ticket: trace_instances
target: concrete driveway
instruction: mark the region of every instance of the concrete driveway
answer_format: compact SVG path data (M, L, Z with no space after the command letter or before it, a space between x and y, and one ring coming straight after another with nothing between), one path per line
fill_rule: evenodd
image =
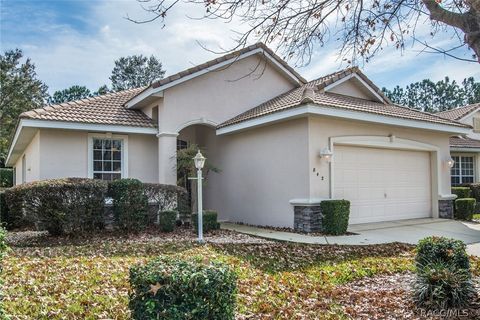
M480 256L480 224L472 222L464 222L446 219L417 219L388 222L351 225L348 230L356 235L342 236L314 236L289 232L285 232L268 229L228 223L222 223L222 228L266 238L284 241L313 244L365 245L370 244L378 244L396 242L415 244L420 240L428 236L442 236L456 239L464 241L468 246L469 253Z

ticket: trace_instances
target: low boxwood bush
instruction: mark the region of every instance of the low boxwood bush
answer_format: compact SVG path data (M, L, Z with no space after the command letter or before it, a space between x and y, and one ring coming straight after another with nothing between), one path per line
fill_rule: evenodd
M449 263L437 261L426 265L418 269L416 278L413 285L414 300L419 307L429 309L438 310L442 309L459 308L468 306L471 302L476 293L473 281L469 270L452 268Z
M13 186L13 169L7 168L0 168L0 188L8 188Z
M329 234L337 235L344 234L347 232L350 210L350 202L347 200L325 200L320 203L321 210L323 217L322 224L325 232Z
M417 269L429 264L438 262L451 264L452 268L469 270L470 267L469 260L466 250L466 245L462 241L443 237L438 237L432 236L420 240L416 248L416 252L417 252L415 260Z
M218 215L216 211L210 210L204 210L203 213L202 218L203 224L203 232L207 232L211 230L216 230L220 228L220 224L218 222ZM198 230L198 214L192 214L192 223L194 228L197 233Z
M149 223L158 223L160 218L159 214L163 211L175 210L179 213L180 219L184 222L186 216L189 216L191 210L188 204L188 194L185 188L180 187L173 185L160 184L148 183L144 183L144 190L150 204L155 204L155 208L154 212L155 214L149 217Z
M5 196L9 211L9 223L14 227L19 226L23 227L33 225L39 230L46 230L53 235L80 233L104 228L104 200L107 189L107 182L98 180L79 178L68 178L39 181L23 184L5 190Z
M476 199L476 206L475 213L479 213L480 211L480 183L476 183L472 184L469 184L468 187L470 188L471 192L471 197Z
M453 194L457 195L457 199L470 198L471 196L471 191L469 187L465 187L464 186L460 187L453 187L451 188L452 194Z
M118 229L127 232L138 232L144 229L148 223L148 199L142 182L136 179L120 179L114 181L109 184L109 193L113 200L114 225Z
M469 260L466 250L466 246L462 241L440 237L428 237L419 242L416 249L417 252L415 260L416 264L416 277L413 287L414 299L418 307L433 309L460 308L468 305L474 296L475 290L472 279Z
M206 264L196 262L180 260L168 257L160 257L143 266L139 265L130 268L130 283L132 290L130 297L129 306L133 319L142 320L149 319L182 320L186 319L193 320L223 320L234 319L236 288L237 275L226 266L214 263Z
M160 212L159 219L159 227L161 231L166 232L171 232L175 229L178 212L173 210L167 210L169 211L164 211Z
M476 200L473 198L462 198L460 199L456 199L455 202L455 207L454 214L456 219L467 220L472 220L473 216L474 212L475 214Z

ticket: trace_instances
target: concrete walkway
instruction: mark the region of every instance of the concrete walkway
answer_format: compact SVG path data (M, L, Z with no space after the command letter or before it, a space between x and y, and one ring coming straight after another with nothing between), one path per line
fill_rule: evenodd
M356 233L356 235L342 236L312 236L305 234L301 234L235 224L231 223L222 223L221 228L270 239L310 244L362 245L400 242L412 244L416 244L419 240L429 236L442 236L461 240L468 244L468 250L470 254L474 254L480 256L480 224L444 219L417 219L378 223L374 223L353 225L348 228L350 232Z

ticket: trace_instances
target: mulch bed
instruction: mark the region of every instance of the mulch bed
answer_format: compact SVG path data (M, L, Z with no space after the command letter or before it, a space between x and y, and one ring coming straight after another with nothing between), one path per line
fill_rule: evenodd
M477 295L470 308L466 309L463 316L455 317L456 316L445 317L425 314L425 312L416 308L412 299L411 284L415 276L411 273L385 275L369 278L365 278L336 288L333 293L335 300L340 303L345 313L355 319L459 319L480 319L480 295ZM480 277L476 277L476 283L477 291L480 292Z
M91 234L71 236L59 236L55 237L51 236L45 231L12 231L7 233L7 245L14 247L28 247L32 246L39 247L69 245L76 245L89 244L108 241L117 241L134 243L167 242L189 241L194 242L197 240L197 235L192 228L180 227L169 233L161 232L153 228L138 234L132 234L128 235L120 232L108 231L103 231ZM272 241L256 237L227 230L213 230L204 234L204 241L211 243L226 244L230 243L247 244L263 244L272 243Z

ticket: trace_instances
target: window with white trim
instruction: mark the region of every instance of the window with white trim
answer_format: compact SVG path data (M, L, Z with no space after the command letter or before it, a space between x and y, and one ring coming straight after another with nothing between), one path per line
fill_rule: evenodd
M451 182L453 186L459 185L467 183L474 183L475 171L474 169L475 159L473 156L451 156L454 161L454 165L451 170Z
M93 153L92 162L93 160L92 166L93 178L110 181L122 178L123 167L124 163L124 143L123 139L93 137L92 140Z

